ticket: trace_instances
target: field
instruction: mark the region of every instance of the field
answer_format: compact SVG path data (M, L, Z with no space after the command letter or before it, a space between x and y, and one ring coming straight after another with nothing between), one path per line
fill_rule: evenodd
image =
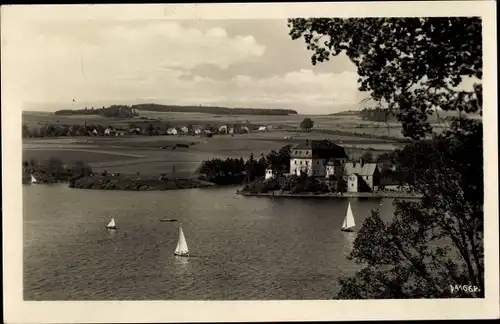
M34 159L41 163L55 156L67 164L77 161L89 163L95 172L105 171L132 174L140 173L149 175L170 174L174 172L179 175L192 175L202 160L214 158L237 157L248 158L252 152L256 158L273 150L277 150L285 145L297 143L306 139L329 139L344 147L351 158L356 159L369 149L374 155L392 150L403 145L394 140L363 137L359 134L387 135L379 123L367 122L355 116L306 116L302 115L280 116L248 116L228 115L220 116L211 114L191 113L161 113L140 111L141 117L160 119L171 124L206 124L247 123L278 126L288 126L289 130L272 129L265 132L252 132L248 134L216 135L211 138L195 136L139 136L129 135L121 137L70 137L27 139L23 141L23 160ZM60 124L82 124L85 120L89 123L127 127L129 123L149 122L138 118L130 119L112 119L99 116L58 116L47 113L24 112L22 121L29 127L39 127L45 123ZM293 131L304 117L311 117L316 124L313 131L306 133ZM319 133L315 129L338 130L349 133L346 135L335 135ZM400 126L394 123L390 128L392 135L400 137ZM189 148L181 147L171 148L177 144L187 144Z

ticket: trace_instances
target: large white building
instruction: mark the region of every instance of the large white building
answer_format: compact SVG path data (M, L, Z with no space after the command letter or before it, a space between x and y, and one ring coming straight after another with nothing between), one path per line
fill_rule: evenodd
M332 164L339 165L343 171L343 167L347 158L344 148L328 140L306 140L302 143L298 144L291 148L290 170L290 174L300 175L301 172L305 173L309 176L316 177L327 177L327 165Z

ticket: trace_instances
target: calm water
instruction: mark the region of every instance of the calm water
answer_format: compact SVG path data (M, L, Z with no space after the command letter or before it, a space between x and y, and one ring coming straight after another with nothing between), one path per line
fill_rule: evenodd
M337 277L354 272L357 266L345 258L351 249L356 234L339 231L347 207L348 199L297 199L242 197L234 194L235 188L198 189L160 192L127 192L71 189L64 185L24 185L24 297L28 300L103 300L117 299L222 300L281 299L331 299L338 289ZM165 216L180 219L192 256L188 258L180 258L173 255L177 240L179 222L158 222ZM379 206L380 199L350 199L357 224L357 229L372 208ZM384 200L381 210L384 219L392 218L392 200ZM105 228L111 217L115 217L119 229L114 232Z

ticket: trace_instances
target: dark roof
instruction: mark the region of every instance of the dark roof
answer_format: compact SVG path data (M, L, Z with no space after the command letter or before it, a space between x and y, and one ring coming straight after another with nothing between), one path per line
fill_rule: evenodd
M310 157L303 155L298 155L294 154L294 150L311 150L312 152L311 157L332 158L347 158L344 148L328 140L305 140L304 142L297 144L291 148L292 152L292 156L299 157Z

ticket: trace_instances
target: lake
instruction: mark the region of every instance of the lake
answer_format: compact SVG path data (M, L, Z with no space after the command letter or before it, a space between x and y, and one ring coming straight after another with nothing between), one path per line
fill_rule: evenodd
M349 233L339 231L349 202L351 203L358 229L371 210L379 206L381 199L305 199L246 197L235 195L236 187L147 192L85 190L68 188L66 184L23 186L24 224L24 300L275 300L332 299L339 289L337 277L350 274L360 267L347 259L357 232ZM179 233L179 222L158 222L164 216L182 220L182 226L191 254L189 258L173 256ZM393 215L392 199L384 199L381 209L382 219L389 220ZM113 216L119 229L115 231L106 230L105 226Z

